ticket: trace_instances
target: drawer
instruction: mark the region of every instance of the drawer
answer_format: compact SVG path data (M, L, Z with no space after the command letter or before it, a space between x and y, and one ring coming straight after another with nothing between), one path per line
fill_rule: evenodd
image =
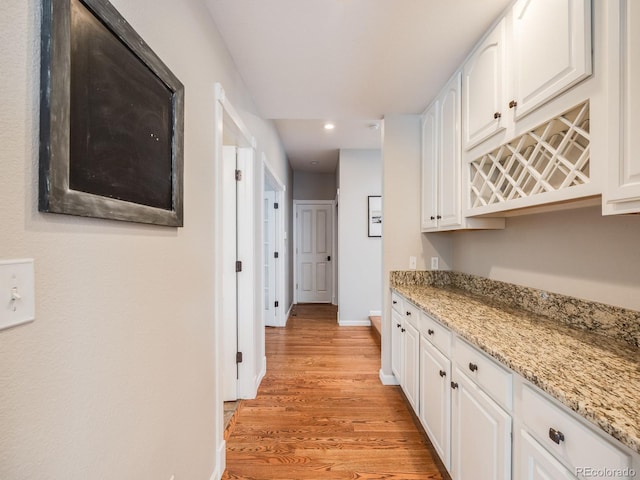
M623 451L612 444L602 435L587 427L569 411L560 407L547 397L525 384L522 393L521 418L527 429L541 444L546 449L563 463L580 478L588 478L591 471L598 470L607 471L624 470L630 468L630 457ZM614 477L602 476L598 478L628 478L619 476Z
M509 411L512 409L512 384L513 380L511 372L486 355L459 338L457 336L454 341L454 350L453 357L456 364L490 396Z
M421 312L419 327L419 330L422 336L426 338L437 348L449 358L451 354L451 346L452 336L451 331L425 313Z
M403 308L403 297L398 294L399 293L393 292L391 294L392 305L392 309L404 315Z
M420 310L416 307L407 301L404 301L403 310L403 318L417 330L418 328L418 324L420 316Z

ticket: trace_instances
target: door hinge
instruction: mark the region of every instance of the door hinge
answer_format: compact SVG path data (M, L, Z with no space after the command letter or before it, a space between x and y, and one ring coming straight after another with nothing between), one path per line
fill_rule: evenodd
M240 170L235 170L235 177L236 181L241 181L242 179L242 171Z
M236 261L236 272L242 272L242 261Z
M274 305L276 308L279 307L279 301L275 301L275 304Z
M274 203L274 209L278 209L279 207L279 203L275 202L277 203Z
M236 355L236 363L242 363L243 361L243 356L242 352L237 352Z
M274 258L277 258L275 259L279 258L279 252L274 252Z

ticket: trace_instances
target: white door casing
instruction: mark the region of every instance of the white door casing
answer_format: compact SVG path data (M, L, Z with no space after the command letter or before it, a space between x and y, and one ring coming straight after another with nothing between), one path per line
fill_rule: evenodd
M235 173L237 158L237 148L233 146L223 146L223 195L222 202L224 203L222 227L223 235L223 256L226 260L222 265L223 277L222 286L224 298L229 300L223 303L222 321L223 349L223 363L224 367L223 382L223 401L237 400L237 366L235 359L237 348L237 285L235 263L231 260L237 258L236 238L237 230L237 199Z
M295 266L296 274L296 303L331 303L333 296L333 270L334 258L332 257L333 243L333 201L324 203L302 203L296 202L296 236L295 240L296 262Z

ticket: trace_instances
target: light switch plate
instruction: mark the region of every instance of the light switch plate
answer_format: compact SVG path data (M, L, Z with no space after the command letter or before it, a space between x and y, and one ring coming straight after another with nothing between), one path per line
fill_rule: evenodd
M22 259L16 260L0 261L0 330L35 320L34 259Z
M439 268L439 257L431 257L431 270L438 270Z
M410 256L409 259L409 270L416 270L417 266L417 258L414 256Z

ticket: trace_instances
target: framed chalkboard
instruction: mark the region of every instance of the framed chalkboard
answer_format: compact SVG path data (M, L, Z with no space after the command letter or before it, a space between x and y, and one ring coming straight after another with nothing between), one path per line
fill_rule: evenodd
M42 40L39 207L40 211L173 226L183 226L183 153L184 87L180 82L109 2L105 0L43 0Z

